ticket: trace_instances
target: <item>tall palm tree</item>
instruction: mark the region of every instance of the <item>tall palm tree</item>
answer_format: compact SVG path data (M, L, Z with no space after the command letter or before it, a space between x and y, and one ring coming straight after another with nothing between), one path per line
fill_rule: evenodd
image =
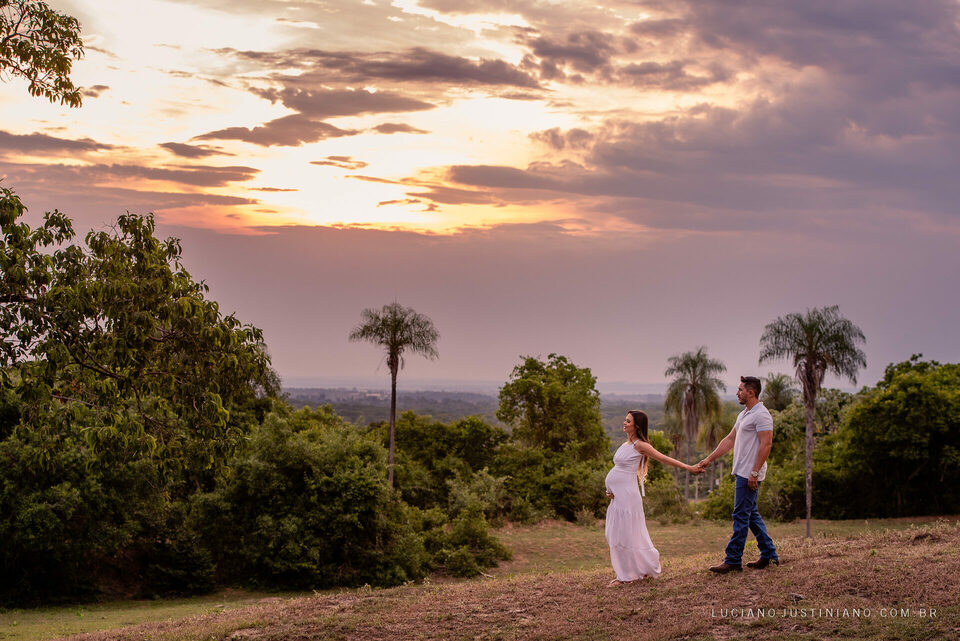
M780 373L770 373L764 380L763 391L761 395L761 399L767 408L782 411L792 403L797 391L789 375Z
M365 341L373 343L383 348L391 377L391 399L389 429L388 483L393 488L394 467L396 407L398 371L404 367L403 355L406 350L433 359L438 357L436 346L439 334L429 318L395 302L383 306L381 310L365 309L361 312L361 322L351 332L348 338L352 341Z
M726 390L725 384L715 376L726 371L724 364L707 356L705 347L701 346L694 352L688 352L669 358L665 376L674 378L668 388L664 406L682 416L684 427L684 439L686 443L686 458L691 461L693 444L699 430L700 421L707 416L717 412L720 407L719 390ZM685 498L689 499L689 471L685 476Z
M814 443L813 437L816 402L825 374L829 371L854 383L859 369L866 366L865 354L857 346L865 342L864 334L859 328L839 313L838 306L810 309L804 314L794 313L778 318L766 326L760 340L760 363L786 358L792 359L800 385L805 408L806 524L806 536L810 537L810 523L812 508L812 464Z

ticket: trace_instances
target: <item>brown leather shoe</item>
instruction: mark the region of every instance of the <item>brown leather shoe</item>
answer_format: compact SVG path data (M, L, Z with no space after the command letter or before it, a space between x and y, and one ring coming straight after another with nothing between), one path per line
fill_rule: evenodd
M748 568L754 569L758 569L758 570L767 568L771 563L775 565L779 566L779 559L768 559L762 558L757 561L753 562L749 562L746 564Z
M732 571L742 571L742 565L731 565L724 562L720 564L710 567L709 570L716 573L721 574L725 574Z

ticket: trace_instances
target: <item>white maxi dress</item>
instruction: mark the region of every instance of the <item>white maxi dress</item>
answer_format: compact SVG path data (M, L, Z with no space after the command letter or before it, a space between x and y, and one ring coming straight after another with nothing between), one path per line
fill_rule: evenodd
M607 475L605 481L606 489L614 495L606 513L605 532L610 551L612 565L618 580L625 582L647 577L656 577L660 575L661 569L658 550L654 547L646 527L642 499L642 492L638 485L637 471L644 457L627 441L613 454L614 466Z

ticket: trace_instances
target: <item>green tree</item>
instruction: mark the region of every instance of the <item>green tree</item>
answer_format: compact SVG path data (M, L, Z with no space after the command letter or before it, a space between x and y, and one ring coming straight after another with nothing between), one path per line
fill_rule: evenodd
M500 403L497 418L512 427L514 438L525 445L570 454L575 460L584 461L601 457L608 453L610 445L602 424L599 393L596 389L596 379L589 368L580 368L562 355L550 354L546 362L534 357L525 357L522 363L513 369L510 380L501 388L499 395Z
M701 420L719 411L720 407L719 391L727 388L717 375L726 371L726 367L721 361L709 358L705 347L701 346L696 351L684 353L670 358L664 375L673 379L668 387L664 406L683 418L686 459L691 461L693 454L693 446L698 434ZM689 500L689 471L685 475L684 497Z
M840 467L852 477L848 481L860 507L872 515L952 514L960 510L960 491L956 479L960 473L960 364L943 364L920 360L920 355L914 355L909 361L889 365L877 387L868 391L845 412L844 422L838 434L846 442Z
M383 348L391 378L391 394L388 475L388 485L393 488L394 468L397 380L398 372L404 365L403 355L407 351L433 359L438 357L436 344L440 335L429 318L395 302L383 306L381 310L365 309L361 312L361 322L351 332L349 336L350 341L363 341L370 342Z
M36 0L0 0L0 79L4 73L23 78L29 82L28 91L33 96L38 96L73 107L79 107L82 101L81 90L74 86L69 77L73 61L82 58L84 51L80 34L81 28L76 18L54 11L46 3Z
M829 307L808 309L805 314L794 313L778 318L766 326L760 340L761 349L759 363L782 359L792 359L801 388L806 422L805 438L806 496L806 536L810 537L810 522L812 509L814 426L817 398L827 371L855 383L858 370L866 365L865 354L857 346L865 342L864 334L857 326L840 314L837 305Z
M0 188L0 267L4 276L0 286L0 387L12 389L23 404L20 420L31 429L56 429L76 420L79 407L91 413L93 422L85 432L88 444L127 462L145 456L198 472L225 460L244 433L239 416L279 390L260 330L220 313L217 303L206 299L207 285L195 282L180 262L180 241L155 239L153 216L122 215L111 232L89 232L83 245L71 243L74 237L71 221L59 211L46 214L42 225L34 230L19 220L26 208L12 191Z
M787 408L793 401L797 392L792 380L788 375L780 373L770 373L764 380L763 390L760 399L769 410L781 411Z

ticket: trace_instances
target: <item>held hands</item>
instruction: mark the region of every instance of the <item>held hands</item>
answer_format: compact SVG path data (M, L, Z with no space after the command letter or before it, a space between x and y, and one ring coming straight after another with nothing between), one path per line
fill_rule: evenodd
M701 469L701 471L705 471L708 466L709 466L710 462L706 457L699 462L695 465Z
M613 499L614 498L614 494L608 490L606 491L606 495L609 499Z
M695 465L686 465L685 467L690 473L696 475L705 473L705 468L700 466L700 464Z

